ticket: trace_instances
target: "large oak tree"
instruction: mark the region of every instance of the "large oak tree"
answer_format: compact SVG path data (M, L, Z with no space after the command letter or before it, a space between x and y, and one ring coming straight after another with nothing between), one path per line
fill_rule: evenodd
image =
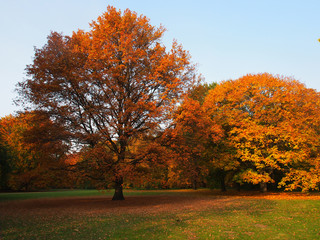
M92 148L102 145L114 154L113 161L108 161L108 171L112 172L115 185L115 193L113 200L123 199L122 188L124 169L128 166L137 162L127 157L127 149L135 138L159 126L164 127L169 114L177 105L177 101L196 80L195 67L190 62L190 55L174 40L171 50L167 51L161 40L165 29L161 26L157 28L151 25L148 18L140 16L129 10L121 11L109 6L106 12L91 23L91 30L87 32L79 30L70 36L65 36L53 31L48 37L48 43L39 49L35 49L35 55L33 63L26 68L29 78L19 84L18 89L22 100L28 102L33 108L47 112L53 121L61 123L68 129L74 140L79 144L88 145Z

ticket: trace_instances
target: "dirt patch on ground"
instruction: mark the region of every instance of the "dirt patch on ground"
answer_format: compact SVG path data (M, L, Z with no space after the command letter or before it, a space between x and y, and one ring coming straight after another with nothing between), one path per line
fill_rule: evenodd
M32 216L45 217L64 216L87 215L93 216L107 214L124 214L129 213L154 214L164 212L174 212L186 210L191 211L202 210L206 208L224 208L241 204L243 205L243 201L237 201L237 199L268 199L272 200L283 199L307 199L320 200L320 194L283 193L267 193L263 194L256 192L228 192L224 194L217 192L200 192L200 194L195 194L180 196L161 196L129 196L123 201L111 201L111 198L103 196L97 197L81 197L42 199L20 200L0 203L0 215L4 218L19 217L24 216L27 218Z

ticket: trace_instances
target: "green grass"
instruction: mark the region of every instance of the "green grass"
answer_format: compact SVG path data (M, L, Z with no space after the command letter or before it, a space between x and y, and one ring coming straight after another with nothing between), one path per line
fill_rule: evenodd
M129 213L94 215L60 217L58 213L56 217L43 219L35 217L27 220L23 217L2 219L0 215L0 239L320 239L320 200L275 200L240 198L232 198L232 203L204 210L192 210L172 212L165 212L149 214L143 213L143 206L140 213ZM139 194L181 194L181 192L151 191L140 191ZM134 191L128 191L127 194L138 194Z
M106 191L102 192L97 190L61 190L59 191L38 192L24 192L4 193L0 193L0 202L5 201L19 200L32 199L47 198L68 197L78 197L93 196L97 196L105 194L107 194L111 195L111 191Z
M102 196L108 196L112 197L115 190L54 190L56 191L38 192L22 192L4 193L0 193L0 202L6 201L21 200L31 199L48 198L71 197L79 197ZM184 192L184 190L178 191L180 190L124 190L124 196L136 196L159 195L189 195L193 193L188 192ZM199 190L193 194L198 194L203 191ZM205 193L205 191L202 192Z

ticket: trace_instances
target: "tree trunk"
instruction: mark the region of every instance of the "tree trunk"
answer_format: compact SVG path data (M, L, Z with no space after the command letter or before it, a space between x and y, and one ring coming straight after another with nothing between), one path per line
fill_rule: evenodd
M195 179L194 178L192 186L193 190L197 190L197 180Z
M267 192L267 183L265 182L260 182L260 191L263 193Z
M221 191L224 192L226 191L225 176L222 176L220 180L221 186Z
M123 195L123 185L122 187L123 182L123 178L121 177L117 177L115 181L115 185L114 186L115 190L112 200L125 200L124 196Z
M226 174L224 170L220 170L220 181L221 191L224 192L226 191L226 187L225 180Z
M119 172L117 168L114 172L115 176L114 185L115 191L112 200L125 200L124 196L123 195L123 177ZM126 145L127 147L127 142L123 140L120 134L119 133L120 145L120 152L118 156L118 164L124 163L125 157Z

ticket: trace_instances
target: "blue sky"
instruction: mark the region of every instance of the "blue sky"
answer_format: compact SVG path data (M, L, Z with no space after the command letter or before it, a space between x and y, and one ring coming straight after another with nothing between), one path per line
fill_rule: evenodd
M19 109L12 104L12 100L16 97L14 90L17 83L25 78L24 71L26 65L32 63L34 45L39 48L45 44L50 31L62 32L67 35L78 29L89 30L89 23L94 20L106 10L107 5L112 5L123 10L127 8L148 17L153 25L159 26L161 23L167 30L162 42L169 47L173 39L177 39L192 56L194 62L198 64L198 70L205 78L206 82L218 82L222 80L235 79L249 73L267 72L292 77L304 83L310 88L314 88L320 91L320 44L317 40L320 36L320 0L314 0L210 0L164 0L158 1L136 0L42 0L0 0L0 79L1 83L0 94L0 117L10 114Z

